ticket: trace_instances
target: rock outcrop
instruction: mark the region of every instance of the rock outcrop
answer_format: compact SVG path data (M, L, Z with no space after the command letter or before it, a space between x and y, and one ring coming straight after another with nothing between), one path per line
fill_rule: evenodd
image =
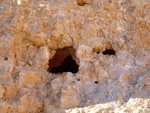
M117 113L124 112L128 113L133 112L146 113L150 112L150 44L150 0L37 0L0 0L0 113L85 113L106 113L113 112Z

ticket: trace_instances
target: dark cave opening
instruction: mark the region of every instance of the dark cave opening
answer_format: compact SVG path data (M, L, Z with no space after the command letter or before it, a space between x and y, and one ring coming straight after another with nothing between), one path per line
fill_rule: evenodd
M59 73L68 72L77 73L78 71L78 67L79 67L72 58L71 55L69 56L67 56L59 67L53 67L50 72L53 73Z
M105 55L115 55L116 53L117 52L112 49L107 49L103 52L101 52Z
M77 65L74 59L75 57L75 50L71 47L65 47L67 48L59 49L57 50L54 56L50 61L49 59L49 65L48 72L52 73L56 74L54 73L59 73L68 72L77 73L78 71L79 66Z

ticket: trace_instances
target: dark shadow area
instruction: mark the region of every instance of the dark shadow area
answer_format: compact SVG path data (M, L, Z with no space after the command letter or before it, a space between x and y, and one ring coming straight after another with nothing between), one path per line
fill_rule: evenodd
M103 52L101 52L105 55L115 55L117 53L112 49L107 49Z
M78 71L79 66L77 65L74 59L76 58L75 53L75 49L74 51L73 47L65 47L67 48L59 49L57 50L54 56L50 61L49 59L49 67L47 71L51 73L59 73L68 72L77 73Z
M76 3L80 6L83 6L87 3Z
M96 84L98 84L98 81L93 82Z
M78 66L72 58L71 56L67 56L60 66L58 67L53 67L50 72L53 73L59 73L68 72L77 73L78 71L79 66Z
M4 57L4 60L8 60L8 57Z
M77 79L77 81L80 81L80 79Z
M85 6L83 5L88 4L83 0L75 0L77 1L77 5L81 6Z

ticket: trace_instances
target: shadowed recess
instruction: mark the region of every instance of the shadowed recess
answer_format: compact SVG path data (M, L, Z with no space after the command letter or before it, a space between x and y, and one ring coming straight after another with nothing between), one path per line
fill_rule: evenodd
M8 57L4 57L4 60L8 60Z
M48 72L53 73L59 73L68 72L77 73L78 71L79 66L78 66L74 60L75 58L75 50L71 47L66 47L68 48L59 49L57 50L55 55L54 56L50 61L49 59L49 65Z
M115 55L117 53L112 49L107 49L103 52L101 52L105 55Z
M83 0L76 0L78 5L81 6L85 6L83 5L88 4Z
M78 67L79 67L72 58L71 56L67 56L60 66L58 67L53 67L50 72L53 73L58 73L61 72L59 73L68 72L77 73L78 71Z

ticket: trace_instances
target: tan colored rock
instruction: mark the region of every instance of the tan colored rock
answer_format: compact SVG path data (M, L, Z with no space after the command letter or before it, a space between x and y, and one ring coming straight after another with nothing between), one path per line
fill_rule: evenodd
M122 77L121 75L120 78L120 83L123 84L128 84L130 78L128 77L130 77L127 73L123 73Z
M0 76L0 83L3 87L3 85L8 85L8 86L13 84L13 80L11 76L11 74L7 74L9 73L5 74L4 74Z
M42 104L44 103L37 98L33 96L24 96L22 97L21 97L19 101L20 101L20 106L19 107L20 111L25 113L26 112L40 112L42 109Z
M1 61L0 66L0 75L8 73L12 71L14 67L14 63L12 55L13 53L11 52L13 52L11 48L11 38L10 40L8 39L1 39L0 42L0 63Z
M9 100L13 99L13 100L17 97L18 85L17 87L14 83L13 85L7 87L4 94L4 99L11 99Z
M125 112L130 112L149 113L150 111L149 105L150 91L150 41L150 17L150 0L37 0L0 0L0 113L70 113L79 113L83 112L88 113L97 113L101 112L107 113L112 112L116 113ZM60 67L65 70L66 65L72 61L79 66L71 68L72 64L68 68L67 72L63 70L59 71ZM67 56L71 56L73 59L66 60ZM77 72L72 72L71 70L77 69ZM57 69L53 72L50 70L54 68Z
M5 90L1 85L0 88L0 98L3 98L3 93L4 95Z
M74 107L79 107L80 105L80 100L78 100L77 92L74 90L73 86L69 86L69 85L65 87L66 88L62 90L61 97L61 108L66 109Z
M61 89L63 85L63 78L61 77L57 77L57 78L51 81L51 87L54 92L58 93Z
M91 2L91 0L76 0L78 5L82 6Z
M78 49L77 50L76 55L79 59L80 58L84 60L85 58L85 60L88 59L86 60L91 59L93 58L92 52L92 50L89 46L83 45L79 45Z
M42 84L42 73L34 72L26 72L28 73L24 73L20 75L20 83L21 87L34 87L40 84L41 82Z
M50 52L48 48L49 47L40 47L34 59L35 65L38 65L39 67L48 68L48 65L47 67L50 57L50 56L54 56L50 54ZM53 54L52 51L51 53Z

